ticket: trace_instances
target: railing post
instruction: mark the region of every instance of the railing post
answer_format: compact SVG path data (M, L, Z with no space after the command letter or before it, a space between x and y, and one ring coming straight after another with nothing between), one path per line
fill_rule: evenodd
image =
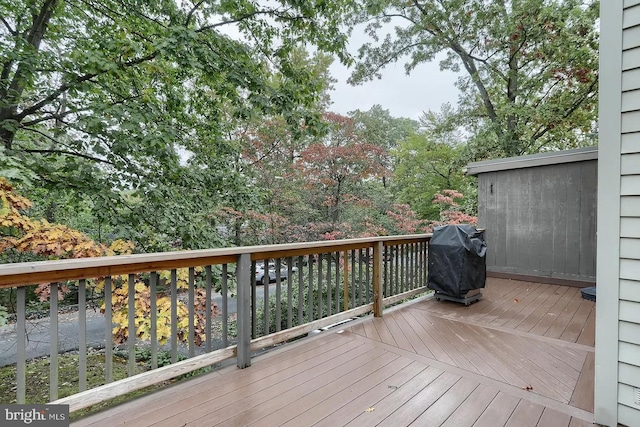
M374 317L382 317L384 308L383 297L383 291L382 287L383 281L382 279L383 253L384 248L382 240L374 243L373 250L373 279Z
M251 353L250 349L251 333L251 310L250 303L251 277L251 254L239 254L237 264L237 362L237 366L242 369L251 366ZM265 268L265 274L269 273Z

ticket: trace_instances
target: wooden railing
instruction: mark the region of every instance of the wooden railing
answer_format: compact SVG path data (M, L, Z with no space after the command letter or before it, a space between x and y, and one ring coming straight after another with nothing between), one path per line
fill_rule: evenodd
M49 347L49 402L70 405L73 411L236 357L238 368L250 367L252 352L304 335L315 330L371 312L381 317L384 307L426 291L427 271L427 246L431 235L409 235L306 243L131 255L0 265L0 288L16 288L16 327L15 342L16 390L15 403L26 402L26 369L28 345L26 297L28 288L45 282L49 289ZM61 286L77 288L77 322L64 323L65 335L77 335L78 369L77 393L60 398L58 394L58 353L70 350L59 342L60 322L58 291ZM87 390L87 343L96 340L88 336L87 321L88 293L97 298L97 307L91 317L92 326L99 321L101 344L104 348L104 384ZM128 378L113 380L114 354L126 354ZM139 372L135 356L142 349L150 354L149 371ZM142 304L149 319L133 316ZM159 355L170 357L170 364L159 367ZM139 333L141 323L148 324L148 334ZM120 306L113 304L120 296ZM114 325L120 327L114 334Z

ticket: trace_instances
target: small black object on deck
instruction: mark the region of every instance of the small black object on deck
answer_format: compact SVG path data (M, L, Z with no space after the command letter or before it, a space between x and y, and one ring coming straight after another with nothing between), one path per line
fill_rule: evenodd
M486 280L486 252L487 248L483 232L470 225L448 225L435 228L429 244L428 257L428 288L435 290L436 301L441 299L458 302L468 305L480 299L482 295L478 289L484 288Z
M596 288L597 287L593 286L591 287L581 288L582 298L592 301L596 301Z

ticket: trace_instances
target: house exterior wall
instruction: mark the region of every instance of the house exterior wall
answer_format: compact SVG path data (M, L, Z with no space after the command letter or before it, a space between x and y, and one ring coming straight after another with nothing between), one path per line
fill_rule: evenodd
M552 157L547 154L470 164L467 173L478 175L478 207L479 227L484 228L488 246L487 259L487 271L491 272L588 282L595 283L596 258L597 152L594 148L555 153Z
M599 155L598 178L598 204L597 297L595 399L595 422L613 427L618 424L640 426L640 0L601 2Z

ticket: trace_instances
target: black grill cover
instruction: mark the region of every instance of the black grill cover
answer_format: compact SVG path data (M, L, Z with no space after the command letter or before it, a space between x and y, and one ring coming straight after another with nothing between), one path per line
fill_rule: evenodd
M448 225L435 228L429 244L428 257L428 288L449 296L459 298L464 297L469 290L484 288L486 280L486 243L484 239L484 234L471 225Z

